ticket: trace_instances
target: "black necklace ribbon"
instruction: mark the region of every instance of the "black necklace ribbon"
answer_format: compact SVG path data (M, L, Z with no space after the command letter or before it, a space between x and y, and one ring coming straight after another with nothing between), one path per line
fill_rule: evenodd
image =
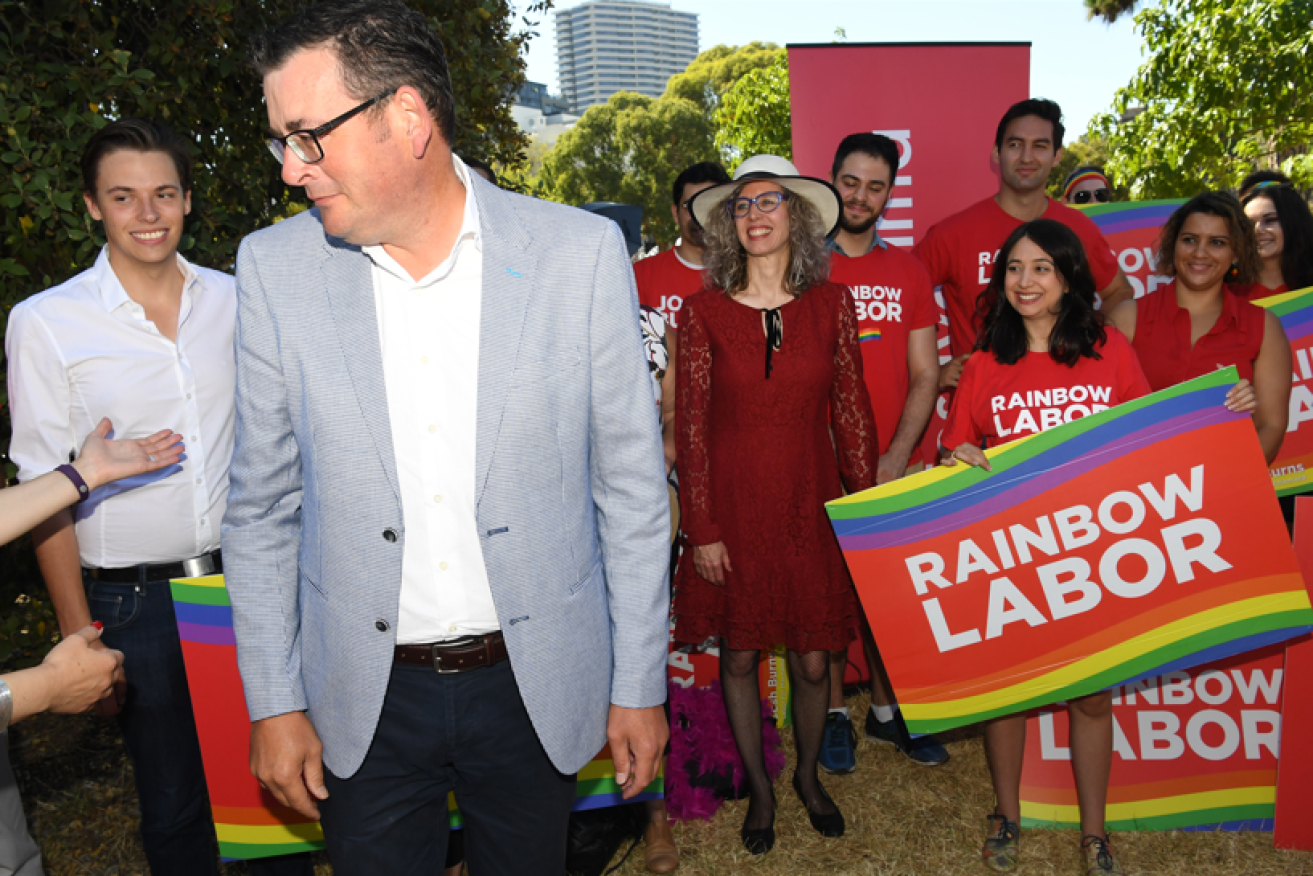
M781 348L783 331L781 308L777 307L773 309L762 308L763 322L766 338L765 377L769 380L772 370L772 354Z

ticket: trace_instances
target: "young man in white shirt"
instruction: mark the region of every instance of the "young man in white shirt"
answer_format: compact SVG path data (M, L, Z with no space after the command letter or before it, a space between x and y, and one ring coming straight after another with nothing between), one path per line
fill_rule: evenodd
M91 646L117 648L126 658L113 695L97 705L100 715L116 715L134 766L146 855L152 874L218 874L214 834L169 579L222 572L219 543L234 436L234 281L229 275L191 265L177 254L190 206L191 164L186 141L156 122L127 117L111 123L91 138L82 160L85 206L103 225L107 243L92 268L17 305L10 315L6 337L13 430L11 453L25 482L66 463L78 440L106 416L113 422L117 437L141 437L168 426L183 434L187 452L179 464L94 490L73 509L60 512L33 531L37 556L64 636L96 620L104 625L103 637ZM310 874L308 856L293 856L252 870Z

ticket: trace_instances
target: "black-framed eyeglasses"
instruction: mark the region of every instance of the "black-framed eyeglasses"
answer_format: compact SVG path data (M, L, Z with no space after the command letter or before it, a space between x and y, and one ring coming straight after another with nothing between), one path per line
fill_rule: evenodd
M1106 188L1100 188L1092 191L1088 190L1083 190L1073 193L1072 198L1072 202L1078 205L1090 204L1091 200L1101 203L1107 203L1110 199L1110 191Z
M789 197L786 191L768 191L751 198L747 197L739 197L731 199L727 202L727 210L733 218L745 218L754 204L761 213L772 213Z
M284 161L286 150L290 148L294 155L304 163L311 164L321 161L324 157L324 151L319 139L393 93L390 90L364 102L318 127L293 131L282 137L270 137L266 142L269 149L281 165Z

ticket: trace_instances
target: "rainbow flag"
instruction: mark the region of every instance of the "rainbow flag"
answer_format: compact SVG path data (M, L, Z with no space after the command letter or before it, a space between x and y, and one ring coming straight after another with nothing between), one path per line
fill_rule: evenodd
M282 806L256 782L249 769L249 719L236 658L231 606L222 575L172 580L171 586L189 686L196 693L192 699L210 799L221 855L227 859L251 859L321 849L325 846L320 824ZM622 799L607 747L578 773L575 811L585 810L661 798L664 794L664 780L660 776L629 802ZM448 798L453 828L462 824L453 794Z
M1233 367L988 451L993 472L962 465L938 468L828 503L827 509L911 731L934 732L1038 707L1134 680L1206 663L1294 637L1313 628L1313 611L1278 508L1251 419L1228 411L1222 401L1237 377Z
M876 329L864 329L859 334L859 341L863 343L869 341L880 340L882 336L880 330Z
M1313 287L1256 300L1252 303L1271 311L1279 318L1291 347L1293 374L1287 433L1277 457L1269 467L1273 485L1279 496L1293 495L1313 491Z
M1185 203L1187 199L1166 199L1162 200L1117 202L1084 206L1078 208L1093 220L1105 236L1131 231L1150 230L1156 232L1179 206Z

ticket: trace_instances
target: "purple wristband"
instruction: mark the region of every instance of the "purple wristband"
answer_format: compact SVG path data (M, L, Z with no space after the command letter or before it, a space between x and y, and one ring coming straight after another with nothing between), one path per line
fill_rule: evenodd
M70 464L65 464L57 466L55 470L63 474L72 482L79 494L78 503L84 502L89 496L90 490L81 475Z

